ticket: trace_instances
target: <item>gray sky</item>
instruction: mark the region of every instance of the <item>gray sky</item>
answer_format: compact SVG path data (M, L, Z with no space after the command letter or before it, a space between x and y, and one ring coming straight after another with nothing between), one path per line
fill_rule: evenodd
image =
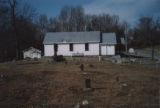
M114 14L119 15L121 21L125 20L129 22L132 25L134 25L139 18L142 17L147 16L152 17L156 17L160 16L160 0L25 0L28 2L34 7L37 9L38 13L42 13L47 15L49 17L54 17L58 15L61 9L62 8L67 5L71 6L75 6L80 5L84 7L85 11L85 13L90 14L97 14L108 13L112 15Z

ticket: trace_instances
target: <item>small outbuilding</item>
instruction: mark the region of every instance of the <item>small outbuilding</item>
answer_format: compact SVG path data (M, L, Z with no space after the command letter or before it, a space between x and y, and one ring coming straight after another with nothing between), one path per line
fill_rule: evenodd
M30 47L30 48L23 50L23 55L24 59L27 58L31 58L32 59L37 58L41 58L41 51L33 47Z

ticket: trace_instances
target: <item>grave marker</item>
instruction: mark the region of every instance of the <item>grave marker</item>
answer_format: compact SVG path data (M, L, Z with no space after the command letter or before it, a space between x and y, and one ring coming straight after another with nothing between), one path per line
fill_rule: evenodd
M119 84L119 80L120 80L118 76L116 78L116 80Z
M84 71L84 65L82 63L80 66L80 70L83 71Z
M91 83L90 79L86 79L85 82L86 87L87 89L91 89Z

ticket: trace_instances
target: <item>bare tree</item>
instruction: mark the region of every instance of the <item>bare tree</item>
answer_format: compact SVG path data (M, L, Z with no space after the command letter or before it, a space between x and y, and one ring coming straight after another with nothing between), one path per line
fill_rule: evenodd
M36 22L37 26L37 29L39 33L38 34L39 40L42 44L44 37L44 36L48 29L48 19L46 15L45 14L41 14Z
M135 29L135 39L140 41L139 42L142 44L142 40L143 42L143 46L148 47L146 46L151 46L152 48L152 59L154 59L154 50L155 46L158 41L158 37L157 32L158 34L158 30L157 26L158 27L156 23L152 18L148 17L142 17L144 18L140 18L139 21L139 22Z
M122 24L122 27L124 31L125 39L125 48L127 54L128 52L128 37L129 25L125 20Z
M14 30L14 34L16 45L16 58L19 59L20 59L20 49L19 46L20 48L19 43L19 38L17 30L16 21L16 14L15 10L17 5L17 0L8 0L8 3L10 7L11 11L11 23Z

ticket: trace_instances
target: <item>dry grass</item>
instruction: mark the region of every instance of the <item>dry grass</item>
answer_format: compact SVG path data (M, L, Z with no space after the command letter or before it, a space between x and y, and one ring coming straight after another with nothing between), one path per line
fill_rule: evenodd
M19 107L32 108L43 108L47 107L52 108L72 108L78 103L82 104L82 100L87 99L89 102L89 108L119 108L124 107L141 108L158 108L160 95L159 93L160 91L159 87L160 83L160 70L156 69L154 65L138 65L140 64L129 65L125 64L121 65L113 64L105 62L98 62L97 59L98 58L87 61L83 60L81 58L77 60L58 63L53 62L49 59L45 60L20 62L13 62L0 64L0 74L4 74L5 77L0 79L0 107L8 107L15 108ZM91 86L96 89L92 91L87 91L85 88L85 79L90 77L91 81ZM83 72L80 71L79 66L82 62L85 67ZM116 78L118 75L120 79L120 83L116 82ZM122 84L127 84L127 87L122 87Z

